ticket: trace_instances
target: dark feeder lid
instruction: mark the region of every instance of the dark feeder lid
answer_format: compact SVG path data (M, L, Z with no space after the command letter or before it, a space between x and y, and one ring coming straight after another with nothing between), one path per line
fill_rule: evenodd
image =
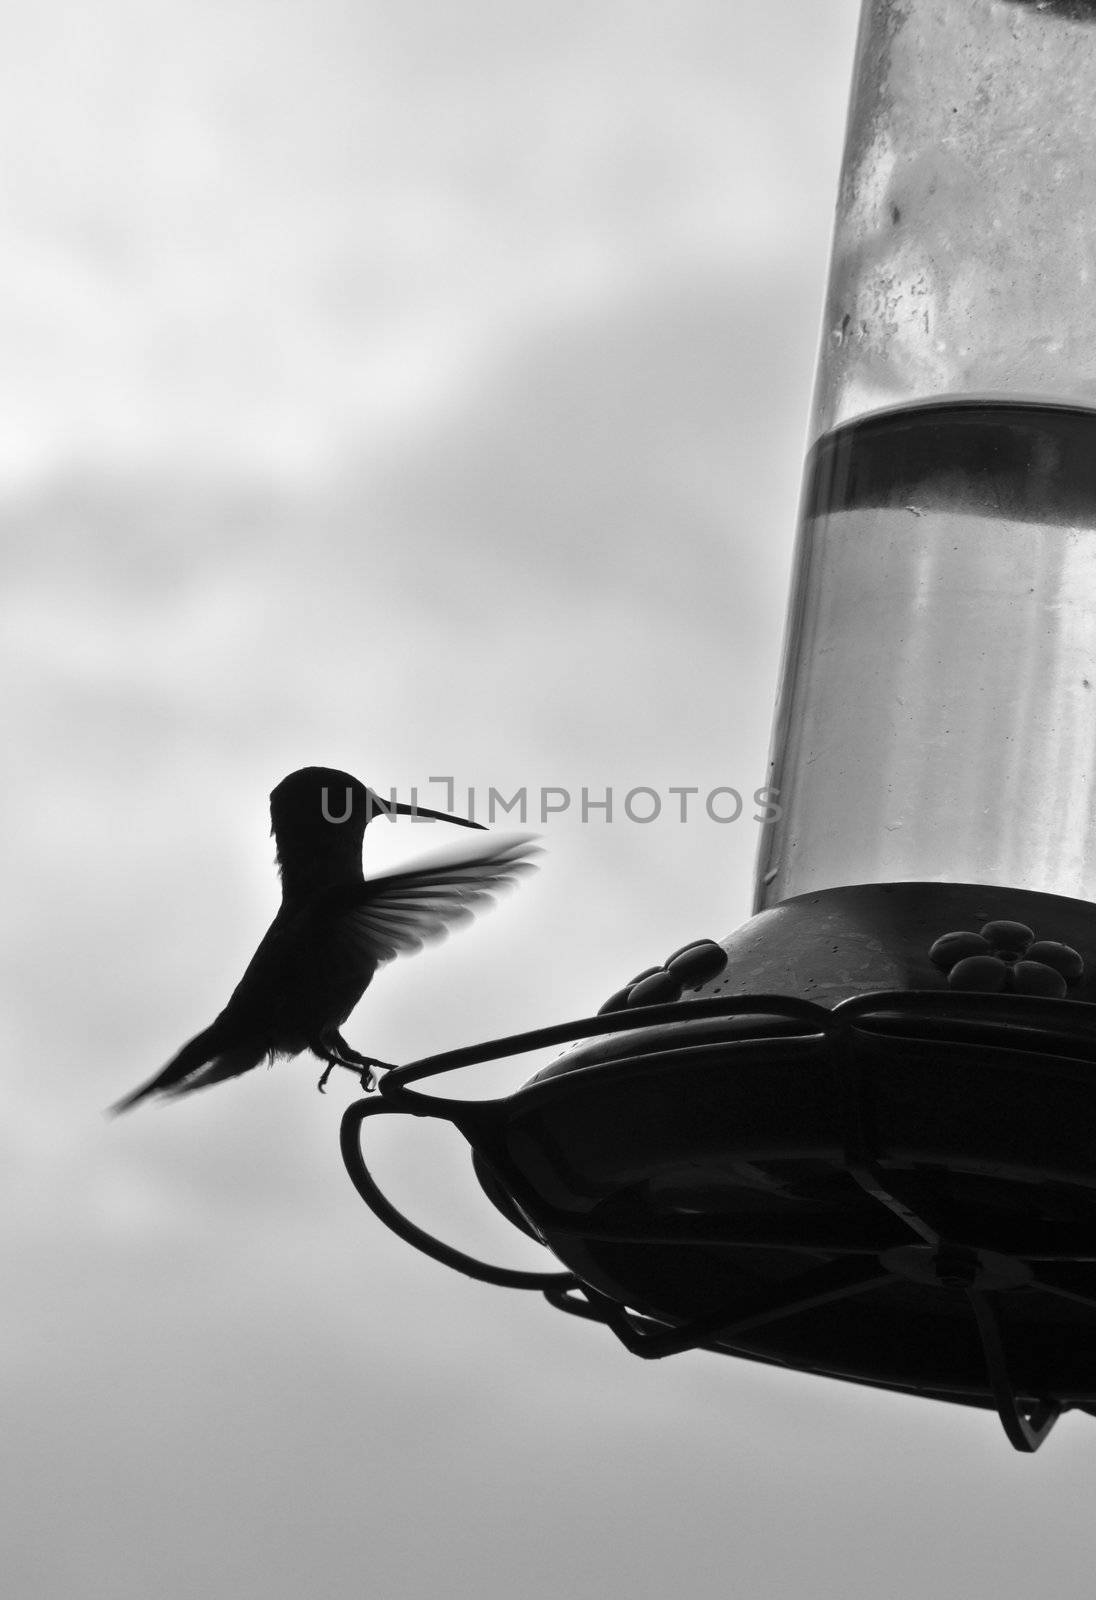
M1096 1409L1096 966L1083 960L1096 946L1096 907L1062 897L975 885L899 884L837 889L799 897L760 914L719 946L701 940L618 992L602 1015L396 1069L382 1083L383 1098L352 1105L344 1122L343 1155L360 1194L408 1241L474 1276L544 1292L557 1307L607 1324L631 1351L650 1358L695 1347L997 1412L1014 1446L1033 1451L1064 1409ZM510 1222L548 1247L567 1271L540 1275L486 1267L422 1234L379 1195L361 1160L360 1122L383 1109L447 1117L467 1136L482 1188ZM581 1042L511 1096L478 1104L413 1093L409 1083L455 1067L581 1037Z

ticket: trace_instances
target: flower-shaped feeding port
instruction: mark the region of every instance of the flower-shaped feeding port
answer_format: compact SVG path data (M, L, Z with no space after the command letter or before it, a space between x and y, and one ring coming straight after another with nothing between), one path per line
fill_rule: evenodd
M1069 988L1081 979L1085 969L1083 957L1075 948L1055 940L1036 940L1034 930L1019 921L996 920L985 923L979 932L957 931L945 934L934 943L929 952L931 962L946 974L949 988L961 991L989 993L1013 993L1063 999Z
M680 1001L686 993L699 989L723 972L729 957L721 945L710 939L700 939L678 949L659 967L646 968L610 997L600 1008L598 1014L602 1015L632 1007L656 1005Z

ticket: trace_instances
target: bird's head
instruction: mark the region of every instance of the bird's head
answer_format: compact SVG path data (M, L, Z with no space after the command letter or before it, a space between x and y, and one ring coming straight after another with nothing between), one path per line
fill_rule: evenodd
M415 805L385 800L347 772L323 767L308 767L289 774L270 794L271 831L276 840L278 861L284 867L288 856L301 853L360 852L365 828L376 815L404 814L476 828L483 826L470 820Z

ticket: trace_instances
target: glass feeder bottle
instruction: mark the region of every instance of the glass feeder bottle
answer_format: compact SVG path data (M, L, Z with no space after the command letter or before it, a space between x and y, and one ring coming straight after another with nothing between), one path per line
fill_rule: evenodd
M1096 7L1081 0L867 0L858 42L773 746L772 777L783 815L763 836L754 909L839 886L916 882L1006 886L1076 899L1096 899L1096 85Z

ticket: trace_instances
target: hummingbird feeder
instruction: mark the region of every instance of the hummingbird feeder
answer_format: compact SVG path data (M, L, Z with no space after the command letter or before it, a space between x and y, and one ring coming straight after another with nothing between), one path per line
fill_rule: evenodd
M487 1283L540 1291L557 1308L604 1325L632 1352L648 1359L697 1348L997 1413L1014 1447L1033 1452L1064 1410L1096 1411L1096 164L1096 4L1085 0L863 0L772 756L781 812L760 847L755 916L720 943L701 939L619 990L597 1015L398 1067L343 1119L343 1158L362 1199L409 1244ZM479 1263L417 1229L380 1194L364 1162L361 1125L374 1114L444 1117L468 1139L479 1184L504 1217L555 1256L555 1271L520 1273ZM412 1086L452 1070L558 1043L572 1047L509 1097L482 1102L438 1098Z

